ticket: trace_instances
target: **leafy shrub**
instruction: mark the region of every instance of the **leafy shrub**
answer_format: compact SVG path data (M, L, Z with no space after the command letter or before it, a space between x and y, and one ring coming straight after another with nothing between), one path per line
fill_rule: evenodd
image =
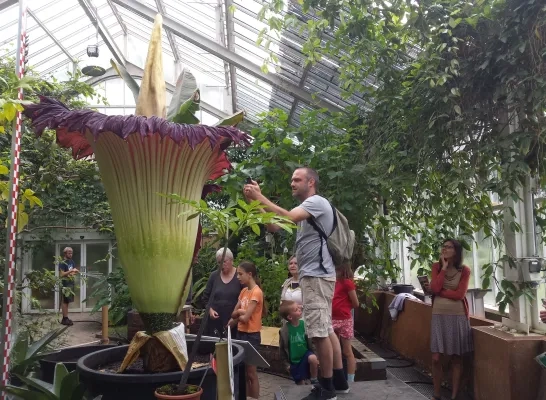
M125 279L123 268L117 268L106 276L95 283L91 289L95 291L88 297L98 299L91 312L94 313L101 309L104 306L109 305L109 318L110 322L113 326L126 324L126 320L127 314L133 307L127 283Z

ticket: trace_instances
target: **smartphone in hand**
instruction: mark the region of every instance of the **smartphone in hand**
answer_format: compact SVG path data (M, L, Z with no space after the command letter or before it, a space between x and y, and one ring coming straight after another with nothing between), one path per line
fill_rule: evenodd
M246 180L246 184L252 184L252 177L247 177Z

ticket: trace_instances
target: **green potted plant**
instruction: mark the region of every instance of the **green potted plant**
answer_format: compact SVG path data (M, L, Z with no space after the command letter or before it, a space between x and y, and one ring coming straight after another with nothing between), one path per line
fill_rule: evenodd
M199 400L203 392L202 388L196 385L187 385L182 390L178 384L168 384L156 389L154 394L157 399L164 400Z
M64 365L61 363L56 365L55 370L53 384L51 384L31 376L27 377L20 375L16 375L26 387L19 387L11 385L4 386L0 386L0 389L21 399L44 400L81 400L90 398L86 395L84 385L79 381L79 377L76 371L69 372Z

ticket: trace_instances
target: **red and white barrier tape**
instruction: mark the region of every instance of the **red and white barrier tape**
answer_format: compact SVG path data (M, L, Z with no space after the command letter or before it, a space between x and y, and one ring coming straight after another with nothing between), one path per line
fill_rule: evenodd
M19 179L20 153L22 130L22 113L18 112L16 118L15 131L12 139L14 142L12 146L12 161L11 166L13 170L10 185L11 194L8 212L11 220L8 233L9 247L6 259L7 263L6 268L8 269L7 280L4 284L4 296L7 296L5 310L2 311L4 315L3 350L3 359L1 385L5 386L8 382L9 376L9 360L11 345L12 321L14 314L15 277L16 267L16 246ZM20 0L20 24L19 41L18 45L19 49L17 71L20 80L24 75L26 40L26 25L27 9L25 0ZM23 89L19 87L18 99L23 101ZM4 399L6 394L2 391L0 394L0 399Z

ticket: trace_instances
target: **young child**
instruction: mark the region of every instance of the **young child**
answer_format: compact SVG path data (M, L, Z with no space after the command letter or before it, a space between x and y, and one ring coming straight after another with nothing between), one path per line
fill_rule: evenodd
M281 359L285 364L296 384L301 385L305 384L309 377L312 384L317 384L318 366L319 364L316 355L311 351L312 347L312 343L305 333L305 325L302 319L302 311L301 306L294 301L290 300L282 301L280 308L280 316L287 321L280 330L279 348Z
M352 310L359 307L359 302L356 293L356 288L353 279L353 274L350 264L347 263L336 269L337 277L332 305L332 320L334 331L340 338L343 355L347 358L347 363L348 383L354 382L354 378L356 369L356 361L352 349L351 340L354 336L354 324Z
M267 316L266 307L264 303L263 293L261 289L256 267L252 262L242 261L237 269L237 276L241 284L245 285L240 294L238 302L232 314L232 318L228 324L232 326L237 323L238 329L237 339L247 341L257 348L261 343L261 339L262 317ZM246 365L247 391L247 396L258 399L259 397L259 384L256 366Z

